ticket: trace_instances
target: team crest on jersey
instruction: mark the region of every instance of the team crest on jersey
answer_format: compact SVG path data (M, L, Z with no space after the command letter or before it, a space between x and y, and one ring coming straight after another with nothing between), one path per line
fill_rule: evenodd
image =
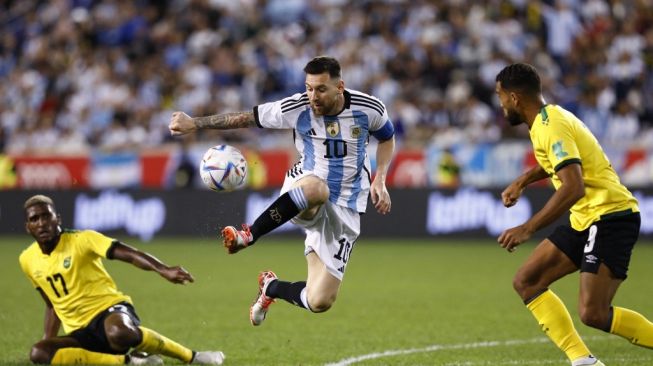
M63 262L63 266L66 270L67 269L70 267L71 263L71 257L66 257Z
M350 130L352 139L353 138L357 138L360 137L361 133L361 127L359 126L351 126L351 130Z
M326 130L331 137L335 137L339 134L340 130L340 127L338 122L329 122L326 126Z

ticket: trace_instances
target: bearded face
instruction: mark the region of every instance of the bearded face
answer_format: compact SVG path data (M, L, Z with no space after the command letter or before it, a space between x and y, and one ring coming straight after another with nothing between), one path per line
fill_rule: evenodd
M512 109L508 108L510 109L504 109L504 115L511 126L517 126L523 123L524 123L524 119L516 110Z
M503 89L500 82L497 82L495 91L499 100L501 108L503 109L504 116L511 126L517 126L525 122L525 118L519 113L515 107L515 100L507 91Z

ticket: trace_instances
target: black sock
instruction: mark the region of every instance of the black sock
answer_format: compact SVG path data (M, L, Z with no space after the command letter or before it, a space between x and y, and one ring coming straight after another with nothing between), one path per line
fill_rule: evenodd
M249 245L253 244L259 237L268 233L287 222L299 213L300 210L290 196L289 192L286 192L270 205L255 221L250 227L251 232L253 239Z
M269 284L266 290L266 295L275 298L280 298L294 305L304 308L306 308L301 299L301 294L302 290L306 287L306 281L293 282L289 282L285 281L275 280Z

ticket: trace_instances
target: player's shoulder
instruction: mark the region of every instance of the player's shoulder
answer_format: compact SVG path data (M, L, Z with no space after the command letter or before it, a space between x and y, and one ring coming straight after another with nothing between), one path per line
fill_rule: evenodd
M351 89L346 89L347 96L352 109L356 109L359 108L368 110L368 111L377 113L382 116L384 115L385 111L385 106L382 101L378 98L372 95L359 91Z
M279 102L281 106L281 112L284 113L292 112L294 110L300 109L305 106L309 105L309 101L308 96L306 92L302 93L297 93L282 99Z
M40 248L37 242L33 241L28 247L23 250L19 256L19 261L22 263L26 261L29 261L29 258L31 258L36 255L40 252Z
M83 230L69 229L62 229L61 240L66 245L71 245L76 247L80 246L84 246L88 244L93 244L107 239L107 237L101 233L94 230L87 229Z
M547 104L541 108L540 112L536 121L536 126L547 127L542 130L546 131L555 130L559 128L564 128L569 119L568 116L563 108L557 105L551 104Z

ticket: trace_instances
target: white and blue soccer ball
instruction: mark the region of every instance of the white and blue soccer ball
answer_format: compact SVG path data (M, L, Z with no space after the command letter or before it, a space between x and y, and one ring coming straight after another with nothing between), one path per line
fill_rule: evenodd
M229 145L218 145L208 149L203 156L200 165L200 176L205 185L212 190L220 192L225 191L231 191L243 188L247 182L247 176L248 168L246 159L238 149Z

